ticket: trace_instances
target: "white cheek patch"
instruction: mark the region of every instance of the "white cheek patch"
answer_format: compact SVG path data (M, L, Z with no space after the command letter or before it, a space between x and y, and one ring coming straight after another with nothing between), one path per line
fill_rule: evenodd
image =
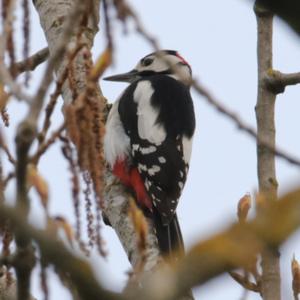
M155 124L159 114L159 110L153 107L150 102L152 96L154 92L150 81L142 81L137 84L136 89L134 93L134 100L137 104L138 129L138 134L141 139L145 139L152 143L156 145L160 145L164 141L166 137L166 132L163 126L159 124Z
M172 62L172 57L171 59L168 57L161 58L157 57L152 64L152 65L149 66L149 70L155 70L157 72L161 72L167 69L169 69L169 64L173 63ZM166 61L164 60L168 60L168 62Z
M107 119L106 127L106 131L104 137L104 155L107 162L110 166L112 168L118 159L122 160L130 155L130 142L129 138L125 132L119 116L118 109L119 101L116 101L113 105Z
M190 70L188 66L186 65L177 65L177 67L175 67L175 74L168 75L169 77L174 78L174 79L185 83L189 83L191 79L192 79Z

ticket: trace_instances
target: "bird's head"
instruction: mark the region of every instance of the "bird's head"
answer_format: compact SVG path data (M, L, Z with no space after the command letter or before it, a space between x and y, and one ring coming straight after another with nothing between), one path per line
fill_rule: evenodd
M110 76L103 79L105 80L114 81L127 82L131 83L139 79L157 75L162 74L172 77L177 80L182 82L187 85L189 85L191 81L192 75L191 67L186 61L177 51L171 50L162 50L150 54L142 58L138 63L134 69L129 72L121 74Z

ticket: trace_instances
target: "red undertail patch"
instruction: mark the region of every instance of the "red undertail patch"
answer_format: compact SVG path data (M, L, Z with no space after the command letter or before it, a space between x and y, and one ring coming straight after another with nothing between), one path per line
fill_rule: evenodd
M145 188L144 183L137 169L138 168L131 168L129 169L127 164L126 159L124 160L118 160L114 165L113 170L113 174L126 186L132 188L135 192L138 204L139 203L143 207L145 207L152 211L152 203L150 197L149 197Z
M127 160L117 160L114 165L112 170L114 175L119 178L119 179L124 185L128 186L132 185L130 183L130 172L127 166L126 161Z

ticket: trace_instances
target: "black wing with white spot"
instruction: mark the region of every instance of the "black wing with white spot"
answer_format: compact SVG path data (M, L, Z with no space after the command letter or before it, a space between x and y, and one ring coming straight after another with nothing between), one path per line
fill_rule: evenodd
M128 87L120 99L119 108L120 117L125 129L125 131L130 138L131 148L132 162L137 168L143 179L145 186L154 205L160 214L164 224L168 224L174 216L178 201L185 183L187 175L191 148L191 144L195 126L195 119L192 101L188 87L170 77L163 75L156 75L136 82Z

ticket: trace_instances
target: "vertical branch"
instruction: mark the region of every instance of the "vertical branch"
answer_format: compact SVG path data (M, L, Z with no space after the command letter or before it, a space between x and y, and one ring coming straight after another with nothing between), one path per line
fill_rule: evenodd
M257 48L258 62L258 93L256 107L257 131L257 162L258 174L259 192L266 197L267 204L271 201L275 201L277 197L277 183L275 169L275 154L259 141L265 141L275 149L275 127L274 114L276 94L269 89L264 79L268 71L272 69L272 36L273 14L256 3L254 8L257 19L258 35L258 44ZM278 249L269 249L262 253L262 277L261 281L262 287L262 296L264 300L280 300L280 277L279 254Z
M29 5L29 1L27 0L23 0L23 4L22 2L23 8L23 15L24 13L23 22L23 35L24 39L23 52L23 57L25 61L29 56L30 35L30 24L29 17L30 19ZM28 85L28 82L30 74L31 73L27 72L25 74L25 84Z
M35 130L31 122L23 122L19 127L16 138L17 158L16 172L17 188L17 202L16 207L18 211L22 211L23 216L28 216L29 206L29 201L27 193L27 172L28 152L31 144L35 136ZM16 229L15 241L16 239L17 252L15 260L15 267L17 278L17 294L19 299L30 300L30 284L31 272L35 264L35 259L33 250L30 239L24 236Z

